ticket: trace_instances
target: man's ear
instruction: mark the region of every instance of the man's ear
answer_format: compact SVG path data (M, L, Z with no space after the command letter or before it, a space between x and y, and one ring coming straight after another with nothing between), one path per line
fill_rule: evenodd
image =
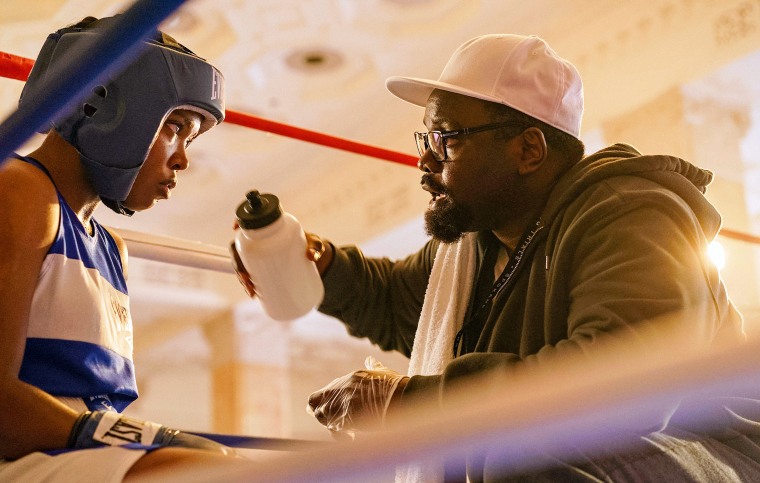
M536 127L529 127L520 134L521 142L521 156L518 168L519 174L524 175L532 173L538 170L546 160L548 156L548 148L542 131Z

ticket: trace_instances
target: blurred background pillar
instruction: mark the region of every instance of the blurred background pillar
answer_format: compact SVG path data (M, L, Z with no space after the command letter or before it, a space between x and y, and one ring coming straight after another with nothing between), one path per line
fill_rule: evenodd
M268 437L289 437L291 432L290 418L288 413L290 394L289 365L289 324L270 319L259 310L241 310L229 311L203 327L211 350L213 432Z

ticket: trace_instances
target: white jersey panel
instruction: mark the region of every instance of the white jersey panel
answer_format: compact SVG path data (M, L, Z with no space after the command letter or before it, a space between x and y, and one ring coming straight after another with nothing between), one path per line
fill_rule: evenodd
M37 289L34 296L30 318L28 337L71 340L87 342L107 348L130 360L133 353L133 331L127 295L115 289L108 281L104 280L97 269L86 267L77 260L70 259L61 254L51 254L45 259ZM59 294L50 298L49 294Z

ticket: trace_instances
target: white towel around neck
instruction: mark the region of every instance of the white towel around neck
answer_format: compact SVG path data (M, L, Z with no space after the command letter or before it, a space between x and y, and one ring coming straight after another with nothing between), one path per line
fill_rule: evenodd
M453 358L453 346L456 335L462 326L468 305L476 271L476 233L466 233L459 242L451 244L440 243L434 260L413 345L408 372L408 375L441 375L445 367ZM416 462L396 468L396 483L433 483L443 481L443 462L439 459Z

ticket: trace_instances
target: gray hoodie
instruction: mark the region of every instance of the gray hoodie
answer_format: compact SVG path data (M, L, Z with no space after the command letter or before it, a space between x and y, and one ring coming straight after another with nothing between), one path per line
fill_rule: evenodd
M716 268L706 256L707 246L720 229L720 215L703 195L713 174L672 156L643 156L629 145L617 144L586 157L566 172L554 187L541 217L545 227L530 246L526 261L505 290L493 299L491 310L472 342L471 352L452 360L441 375L412 377L401 399L438 398L444 404L448 390L458 378L496 369L507 379L519 365L539 365L577 354L587 354L602 338L628 334L637 337L642 323L671 314L689 313L676 321L694 338L690 341L657 341L676 350L687 342L709 345L725 340L743 340L742 319L730 301ZM352 336L366 337L384 350L398 350L409 357L438 243L432 239L418 252L401 261L365 258L357 247L336 248L333 263L324 276L326 295L320 311L343 320ZM490 233L478 233L479 264L489 246L496 242ZM664 424L673 407L668 407L657 414L650 427L640 429L644 433Z

